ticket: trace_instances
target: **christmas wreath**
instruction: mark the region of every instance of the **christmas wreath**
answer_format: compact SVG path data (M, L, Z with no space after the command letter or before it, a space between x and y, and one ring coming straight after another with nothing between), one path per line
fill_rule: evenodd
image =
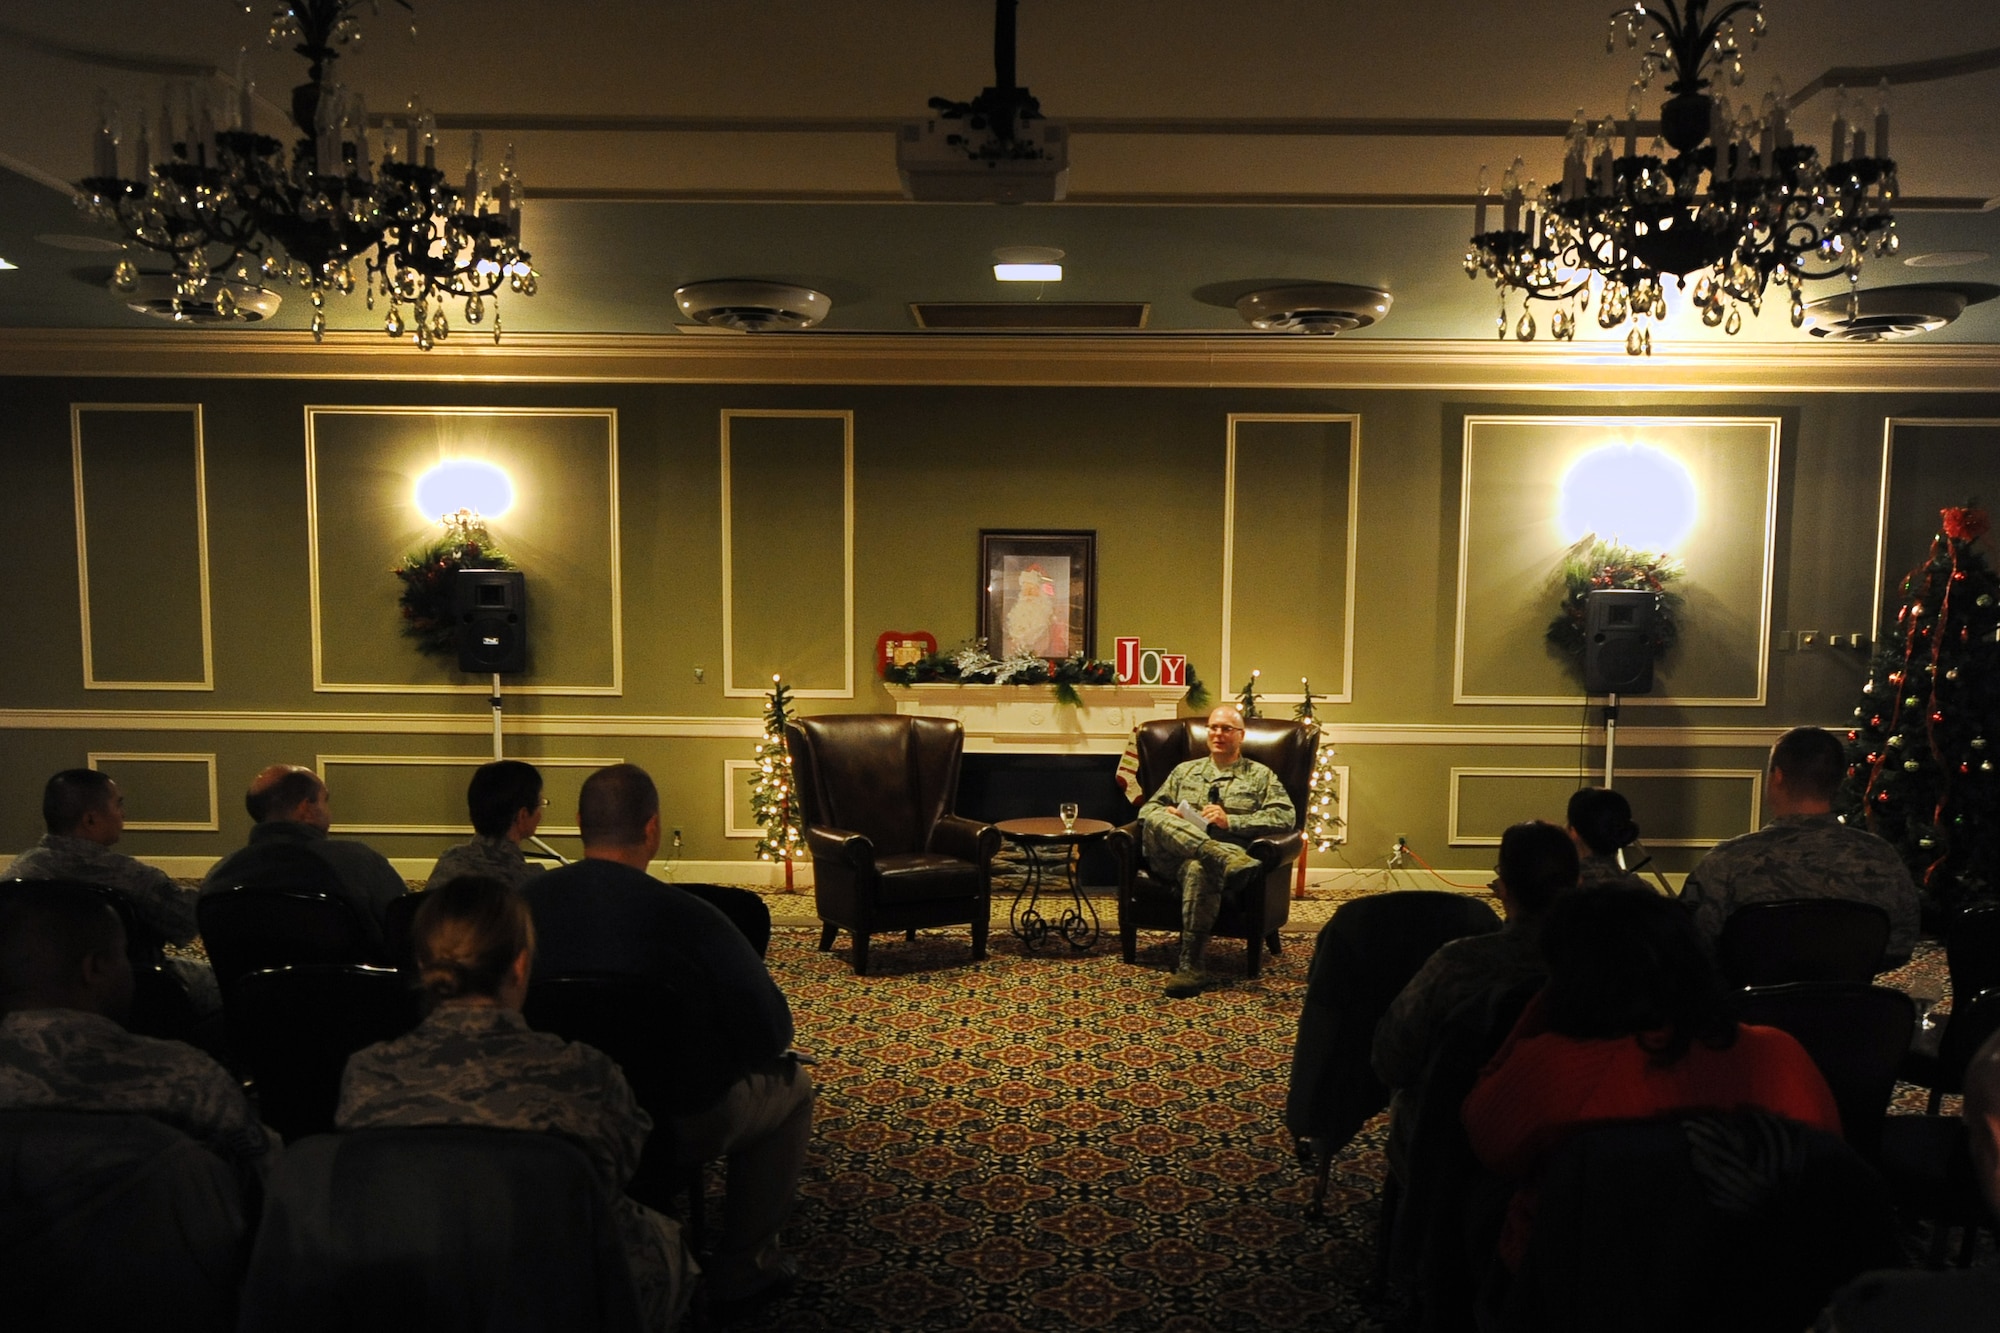
M454 659L457 651L454 594L457 572L462 569L511 569L514 562L497 548L491 535L477 519L464 515L447 520L446 532L441 538L405 556L401 564L391 571L403 586L399 598L403 634L417 641L418 650L428 655Z
M1544 635L1548 644L1572 660L1580 672L1585 650L1585 610L1588 594L1597 590L1633 590L1654 592L1657 600L1652 643L1656 658L1674 645L1678 637L1677 615L1683 599L1668 586L1684 575L1684 566L1669 554L1638 551L1599 539L1594 534L1585 536L1566 552L1557 574L1563 592L1558 611Z
M1022 652L1001 660L987 652L987 640L974 638L950 650L942 650L901 665L890 663L883 668L882 677L886 682L905 685L936 683L979 684L1054 684L1057 702L1077 706L1081 701L1075 690L1076 685L1107 685L1116 683L1116 665L1108 660L1086 658L1080 653L1053 660ZM1190 664L1188 671L1188 701L1197 704L1207 701L1207 693Z

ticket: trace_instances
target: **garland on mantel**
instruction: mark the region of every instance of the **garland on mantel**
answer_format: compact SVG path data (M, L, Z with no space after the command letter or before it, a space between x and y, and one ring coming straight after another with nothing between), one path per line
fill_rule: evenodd
M881 676L887 683L906 685L927 684L965 684L1054 685L1056 702L1074 706L1082 703L1074 688L1078 685L1116 685L1116 664L1104 659L1087 659L1080 653L1053 660L1022 652L1001 660L988 653L985 639L971 639L952 649L929 654L910 663L885 665ZM1187 702L1197 707L1207 702L1208 694L1190 663L1187 671L1188 683Z

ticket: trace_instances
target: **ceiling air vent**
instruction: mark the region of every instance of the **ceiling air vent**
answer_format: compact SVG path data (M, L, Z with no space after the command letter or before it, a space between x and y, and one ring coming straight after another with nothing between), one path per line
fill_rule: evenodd
M818 324L830 313L831 301L824 293L801 286L756 280L713 280L687 284L673 293L681 312L698 323L749 333L806 329Z
M911 302L910 310L917 327L929 330L962 330L1007 332L1094 332L1144 330L1151 312L1149 303L1139 302Z
M178 280L170 274L141 274L133 286L122 291L114 280L109 288L114 296L134 311L176 323L209 325L233 323L259 323L275 313L282 301L279 294L249 283L209 277L193 295L176 297Z
M1236 308L1247 323L1257 330L1331 336L1372 325L1387 315L1393 299L1386 291L1353 285L1330 283L1282 286L1250 292L1237 300Z

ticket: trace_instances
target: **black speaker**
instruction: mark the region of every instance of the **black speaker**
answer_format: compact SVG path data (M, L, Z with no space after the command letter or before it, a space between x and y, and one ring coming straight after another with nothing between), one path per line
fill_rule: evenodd
M463 570L458 571L453 592L459 666L463 672L480 675L518 673L526 669L525 575L517 570Z
M1605 590L1589 591L1585 604L1584 686L1587 694L1647 694L1653 689L1654 639L1658 594L1643 590Z

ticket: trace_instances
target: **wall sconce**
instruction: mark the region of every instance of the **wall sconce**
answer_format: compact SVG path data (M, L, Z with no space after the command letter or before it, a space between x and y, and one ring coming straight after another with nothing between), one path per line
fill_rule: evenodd
M475 518L491 519L501 517L512 507L515 497L513 485L505 471L493 463L478 459L460 458L441 462L419 478L414 491L416 505L427 517L449 522L454 514L465 514Z
M1656 553L1678 550L1691 532L1697 518L1697 499L1693 480L1683 461L1656 447L1629 443L1603 446L1580 456L1562 478L1557 522L1565 542L1574 542L1589 534L1634 550Z

